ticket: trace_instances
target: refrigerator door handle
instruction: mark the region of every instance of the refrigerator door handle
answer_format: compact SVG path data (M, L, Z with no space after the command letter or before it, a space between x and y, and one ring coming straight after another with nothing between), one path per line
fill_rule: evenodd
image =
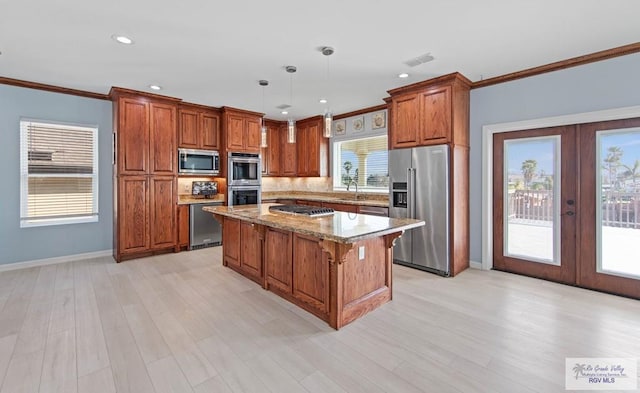
M407 208L408 218L415 218L415 188L414 190L415 184L415 168L408 168L407 179Z

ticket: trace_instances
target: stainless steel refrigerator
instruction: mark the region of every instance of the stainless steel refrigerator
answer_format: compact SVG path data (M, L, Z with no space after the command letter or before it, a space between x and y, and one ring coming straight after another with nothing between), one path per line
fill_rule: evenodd
M393 250L394 262L446 276L450 276L449 227L449 147L445 145L389 150L390 201L389 216L396 218L413 218L426 221L426 225L406 232L397 240Z

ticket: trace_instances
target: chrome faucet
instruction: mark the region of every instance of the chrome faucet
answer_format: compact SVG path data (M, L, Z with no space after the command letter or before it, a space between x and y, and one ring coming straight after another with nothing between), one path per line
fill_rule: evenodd
M357 181L352 179L352 181L351 179L347 185L347 190L348 192L351 185L352 184L354 184L355 185L355 189L354 200L357 200L358 198L358 183Z

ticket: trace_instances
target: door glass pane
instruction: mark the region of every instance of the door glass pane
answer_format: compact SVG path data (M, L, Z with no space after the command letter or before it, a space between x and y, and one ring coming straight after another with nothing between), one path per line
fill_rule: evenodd
M597 221L597 238L598 272L640 278L640 216L640 128L612 130L598 132L596 136L597 150L597 161L600 165L600 169L597 173L596 187L597 193L596 205L601 208L596 209Z
M556 265L560 265L560 222L559 218L560 174L560 136L524 138L505 141L504 152L504 205L504 255L525 260Z

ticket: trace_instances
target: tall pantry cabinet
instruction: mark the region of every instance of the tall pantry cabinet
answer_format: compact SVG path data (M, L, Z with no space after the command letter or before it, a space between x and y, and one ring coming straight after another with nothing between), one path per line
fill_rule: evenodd
M451 206L449 218L449 253L451 260L451 275L454 276L469 267L469 243L470 239L469 218L469 141L470 91L471 81L458 72L387 91L391 96L386 100L389 106L389 148L394 149L446 144L450 148L449 167L449 206Z
M111 95L113 101L114 127L114 257L118 262L128 259L173 250L177 243L176 212L177 188L177 145L176 141L177 129L177 105L180 100L167 97L130 91L118 88L112 88Z

